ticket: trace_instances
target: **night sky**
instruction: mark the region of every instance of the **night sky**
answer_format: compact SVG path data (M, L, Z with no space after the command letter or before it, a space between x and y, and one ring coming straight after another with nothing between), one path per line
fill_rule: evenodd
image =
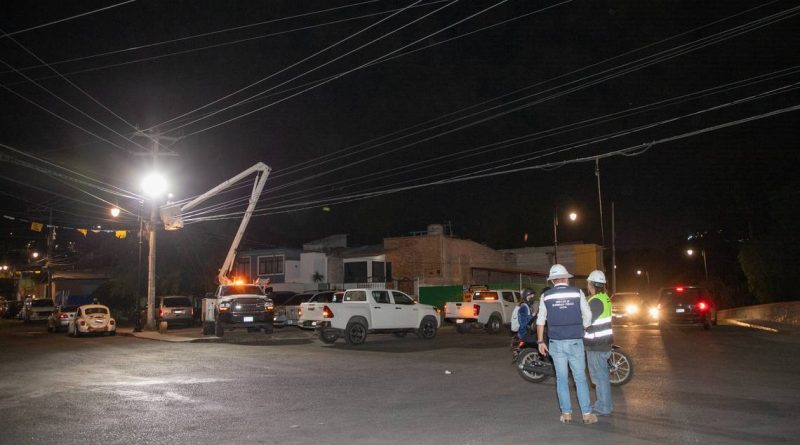
M577 224L561 223L560 241L601 242L595 162L558 163L634 147L627 155L600 159L606 237L610 243L611 203L615 202L618 245L630 248L668 246L696 231L723 230L732 239L744 239L769 224L769 195L776 190L797 189L798 110L707 133L655 144L643 152L644 144L800 105L799 3L791 1L467 1L447 2L424 0L335 47L290 68L286 68L390 16L382 13L412 5L414 1L140 1L11 36L128 123L145 129L180 116L265 78L261 83L191 114L193 120L261 93L251 101L176 129L191 120L179 119L156 127L170 136L184 136L160 162L176 200L197 195L261 160L274 169L259 207L269 214L255 218L247 235L247 246L293 245L336 233L348 233L354 246L424 229L429 223L450 223L455 234L500 248L551 244L553 209L579 211ZM136 193L149 160L129 153L145 151L47 94L2 63L0 84L120 147L71 126L4 89L0 90L0 143L37 156L29 162L55 171L45 160ZM134 201L76 184L71 188L48 174L5 161L0 166L3 213L22 218L41 219L53 208L56 225L135 228L135 216L109 222L102 203L75 186L136 212ZM128 137L134 130L36 60L8 37L0 39L0 60L17 69L104 125ZM0 28L11 33L113 4L109 1L2 2ZM444 43L355 71L294 97L296 87L354 69L421 39L394 55L453 39ZM185 235L231 239L237 220L188 224ZM319 66L442 7L438 12L327 65ZM418 185L413 189L340 203L336 197L364 198L363 192ZM247 196L247 187L222 196L217 202ZM156 45L152 44L236 27L243 28ZM425 37L494 5L491 9L433 36ZM471 180L439 184L431 182L465 175ZM20 160L25 156L2 147L0 153ZM490 176L486 173L526 167L530 169ZM244 210L242 204L215 214ZM497 145L519 137L513 146Z

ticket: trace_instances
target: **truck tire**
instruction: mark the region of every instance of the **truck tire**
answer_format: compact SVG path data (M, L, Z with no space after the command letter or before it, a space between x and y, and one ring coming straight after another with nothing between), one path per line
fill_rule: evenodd
M212 335L214 332L214 323L208 322L203 322L202 327L202 335Z
M364 343L366 339L367 335L367 326L363 323L359 321L350 321L347 325L345 329L344 337L346 342L351 345L359 345Z
M216 323L215 322L214 329L214 333L216 337L220 337L220 338L224 336L224 329L220 324Z
M501 332L502 328L502 321L498 314L494 314L490 316L490 317L485 326L486 332L492 334L497 334Z
M425 317L420 324L417 333L418 337L424 340L430 340L436 337L437 331L437 324L434 318L429 317Z
M327 332L323 330L320 330L319 334L319 338L323 343L328 344L332 344L336 342L338 340L339 336L337 333L333 332Z
M462 323L460 324L456 324L456 331L460 334L464 334L472 330L471 329L472 324L470 323Z

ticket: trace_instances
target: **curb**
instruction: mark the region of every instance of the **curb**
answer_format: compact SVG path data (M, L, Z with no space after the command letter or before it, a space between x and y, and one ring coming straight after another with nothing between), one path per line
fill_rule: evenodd
M117 332L118 335L129 337L133 337L146 340L177 343L211 343L223 341L219 337L198 338L192 338L168 336L162 337L161 338L148 335L136 335L141 333L131 332ZM157 335L163 335L162 333Z

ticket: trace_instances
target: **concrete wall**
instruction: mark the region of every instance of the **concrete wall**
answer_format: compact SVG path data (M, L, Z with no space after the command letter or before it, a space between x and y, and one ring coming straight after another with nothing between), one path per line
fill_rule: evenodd
M313 277L315 272L322 275L322 282L327 282L328 278L327 261L327 256L325 253L317 252L306 252L301 253L300 266L300 279L305 282L312 283L314 282Z
M587 275L595 269L604 270L602 249L599 245L591 244L560 244L558 250L558 262L566 267L569 272L575 275ZM501 251L514 254L517 258L515 268L529 271L547 273L553 263L553 246L546 246L542 247L529 247L514 249L506 249Z
M800 325L800 301L788 302L775 303L720 310L718 313L718 319L758 320L764 320L795 325Z

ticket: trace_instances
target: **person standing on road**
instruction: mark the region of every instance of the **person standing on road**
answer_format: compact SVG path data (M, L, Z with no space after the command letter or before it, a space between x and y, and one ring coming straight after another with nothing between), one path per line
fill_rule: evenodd
M563 424L572 422L569 383L569 370L571 369L577 392L583 423L589 424L597 422L597 417L592 411L589 389L585 373L586 369L583 339L584 335L584 328L591 325L591 311L584 295L580 289L569 285L569 278L573 277L562 264L554 264L550 270L548 280L553 282L553 288L542 294L537 321L537 340L539 352L544 355L549 352L552 356L555 367L557 392L561 413L560 420ZM544 326L546 322L548 326L549 346L544 343Z
M605 292L606 278L603 272L595 269L588 277L587 284L590 296L588 302L592 315L592 323L587 329L584 337L584 341L591 380L595 386L596 392L596 401L593 408L595 413L602 416L609 416L612 411L612 406L608 362L611 353L613 342L612 317L612 307L610 298Z

